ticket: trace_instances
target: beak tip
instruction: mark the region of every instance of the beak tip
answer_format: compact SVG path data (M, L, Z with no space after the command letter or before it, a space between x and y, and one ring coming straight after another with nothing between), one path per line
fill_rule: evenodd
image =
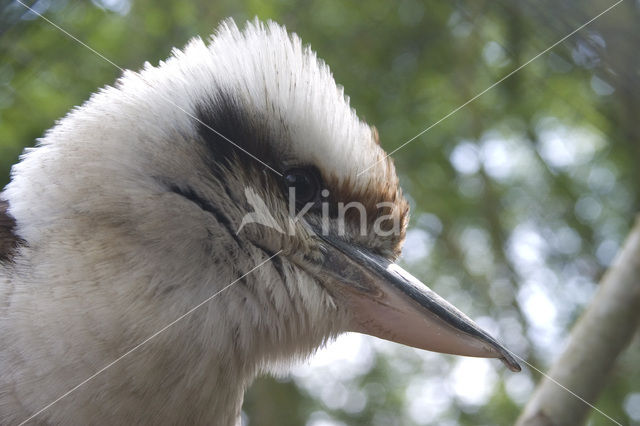
M503 352L503 356L499 359L504 363L507 368L513 372L520 372L522 369L520 365L512 355L508 353Z

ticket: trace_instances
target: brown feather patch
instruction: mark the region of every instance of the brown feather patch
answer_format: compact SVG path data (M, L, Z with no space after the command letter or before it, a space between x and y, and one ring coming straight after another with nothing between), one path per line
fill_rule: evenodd
M22 240L15 234L16 223L14 218L8 214L9 202L0 199L0 262L5 261L11 261L17 247L21 244Z
M371 127L372 137L374 142L379 146L382 144L380 144L379 133L376 127L372 125Z
M386 169L386 176L393 176L390 180L384 181L380 180L370 183L364 187L360 187L350 180L340 182L336 177L329 177L325 179L325 183L330 192L329 201L334 206L340 203L344 205L353 202L359 203L364 207L366 218L366 225L369 232L377 220L382 219L381 227L384 232L395 229L393 234L387 234L385 248L395 256L399 256L405 235L409 217L409 206L402 193L391 157L387 157L375 167ZM360 221L361 217L357 209L345 210L345 221L355 223ZM394 222L398 225L396 230Z

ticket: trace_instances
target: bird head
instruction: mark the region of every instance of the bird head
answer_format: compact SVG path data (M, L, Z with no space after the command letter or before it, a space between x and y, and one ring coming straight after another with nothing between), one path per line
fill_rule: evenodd
M410 211L400 189L394 166L381 147L376 130L358 118L327 66L297 37L276 24L253 21L241 32L231 20L226 20L207 44L198 38L155 67L148 64L139 73L126 71L114 87L106 87L56 125L14 170L14 178L7 191L21 236L32 244L55 235L64 235L66 251L105 281L118 282L128 296L117 303L132 304L143 297L146 309L178 314L216 293L206 310L208 318L197 331L203 346L211 343L211 336L233 341L230 351L260 353L259 364L307 354L327 339L346 331L357 331L418 348L461 355L501 358L514 371L520 367L506 349L469 319L394 262L401 250Z

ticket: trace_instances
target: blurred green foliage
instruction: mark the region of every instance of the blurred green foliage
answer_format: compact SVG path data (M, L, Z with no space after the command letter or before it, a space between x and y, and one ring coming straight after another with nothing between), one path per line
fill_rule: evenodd
M240 23L253 17L276 20L301 36L330 66L361 117L378 127L384 148L391 152L423 130L429 130L393 154L405 191L412 204L412 221L403 259L405 265L443 295L500 336L507 346L544 370L559 352L571 325L590 300L598 280L622 242L640 203L640 126L639 2L627 1L531 63L526 62L613 3L602 1L464 1L370 0L366 2L258 1L96 0L92 1L40 0L29 5L122 68L139 69L146 60L154 64L195 36L208 37L223 18L230 16ZM483 378L484 398L465 398L464 366L459 359L368 341L371 363L354 375L324 374L323 380L314 382L299 374L258 380L245 399L245 419L252 425L347 424L351 425L474 424L512 425L539 375L526 369L518 378L492 362ZM18 156L71 108L82 103L95 89L113 82L121 71L11 0L0 7L0 188L8 182L10 166L18 161ZM640 381L638 337L621 358L597 406L624 424L640 424ZM469 104L469 100L525 63L523 68ZM608 425L606 418L592 413L590 425Z

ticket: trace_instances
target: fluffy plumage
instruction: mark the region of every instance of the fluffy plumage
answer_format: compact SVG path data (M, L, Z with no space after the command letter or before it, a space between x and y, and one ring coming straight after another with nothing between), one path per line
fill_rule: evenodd
M258 372L304 356L346 328L346 314L317 280L290 260L296 256L318 256L318 247L310 242L308 231L299 225L292 237L265 227L250 224L235 236L242 217L251 210L244 195L248 186L266 202L274 218L286 228L289 218L277 173L296 165L316 166L331 193L329 201L360 201L369 209L384 200L392 206L383 212L401 223L401 233L382 238L348 229L349 241L390 259L398 254L409 211L400 191L394 168L377 143L374 130L358 119L327 67L307 47L276 24L251 23L241 32L231 20L223 23L208 44L197 38L156 67L147 64L138 74L127 70L114 86L102 89L56 124L13 168L12 180L1 196L9 205L0 222L0 246L6 255L0 262L0 424L20 422L212 294L239 278L238 283L191 315L38 416L35 421L52 424L233 424L238 418L244 390ZM242 279L242 275L281 249L284 253ZM234 146L208 127L214 128L243 149ZM269 167L248 156L244 150L264 161ZM376 163L362 175L357 173Z

